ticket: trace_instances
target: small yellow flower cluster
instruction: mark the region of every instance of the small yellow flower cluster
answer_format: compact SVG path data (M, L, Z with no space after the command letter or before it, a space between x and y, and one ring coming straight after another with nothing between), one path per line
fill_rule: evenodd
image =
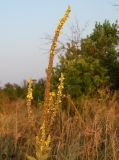
M30 80L28 80L28 87L27 100L27 105L31 105L31 102L33 98L32 91L33 91L32 86L33 86L33 82L30 78Z
M68 8L65 13L63 17L60 21L55 31L55 35L53 41L50 51L50 54L54 54L54 51L57 45L58 38L60 34L60 32L63 26L68 18L71 11L71 9L69 5Z
M55 92L50 92L50 97L55 97Z
M63 73L61 73L61 77L59 79L60 84L59 84L58 88L57 99L57 103L61 103L62 96L62 92L64 87L64 77Z

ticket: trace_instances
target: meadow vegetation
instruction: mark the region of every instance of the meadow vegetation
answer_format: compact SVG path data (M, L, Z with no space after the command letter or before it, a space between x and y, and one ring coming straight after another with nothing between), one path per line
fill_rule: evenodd
M112 24L106 19L103 24L97 22L92 33L85 38L79 39L80 38L73 39L64 44L63 45L63 54L59 54L59 63L53 68L53 62L60 32L69 16L71 9L69 6L63 17L60 21L55 31L54 39L53 40L50 51L49 63L47 71L47 78L36 81L31 79L22 86L15 84L7 84L2 88L0 90L0 160L119 160L119 62L118 58L119 54L119 28L118 21Z

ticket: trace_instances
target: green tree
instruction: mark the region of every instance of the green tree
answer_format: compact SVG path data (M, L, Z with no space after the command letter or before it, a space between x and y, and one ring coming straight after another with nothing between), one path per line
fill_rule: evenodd
M119 66L118 55L118 51L117 47L119 43L119 29L118 22L112 24L108 21L107 20L101 25L100 23L96 23L93 32L85 38L81 40L80 46L78 48L76 44L76 42L72 41L71 42L67 44L67 48L65 54L60 56L59 59L59 63L54 69L53 87L51 88L55 89L60 73L63 72L65 77L65 90L74 98L76 98L82 95L90 95L94 93L97 89L98 88L106 86L109 86L115 89L119 89Z
M3 91L3 92L6 96L10 98L10 100L15 100L17 96L15 92L15 88L14 85L13 85L9 83L7 83L4 88Z
M98 58L100 62L100 65L106 69L107 69L107 75L109 76L110 84L111 88L115 89L119 89L119 68L119 63L118 59L119 53L118 46L119 48L119 26L117 20L115 23L111 24L109 21L105 20L105 22L101 25L100 23L96 23L95 27L92 34L86 38L82 40L81 46L81 50L84 55L89 56L96 58Z

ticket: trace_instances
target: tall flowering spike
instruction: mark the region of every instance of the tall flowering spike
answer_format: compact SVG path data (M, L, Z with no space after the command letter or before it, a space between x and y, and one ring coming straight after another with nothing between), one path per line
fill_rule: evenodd
M55 31L55 33L52 44L50 50L49 65L48 64L47 77L46 82L45 93L44 108L46 109L45 111L46 113L49 106L50 89L52 75L52 71L54 56L54 52L57 45L58 38L60 34L61 30L63 27L63 26L68 18L71 11L71 9L69 5L63 17L60 21Z
M68 8L65 13L63 17L60 21L55 31L55 34L52 45L51 44L50 54L54 54L55 49L57 46L58 37L59 37L61 30L63 27L65 23L68 18L71 11L71 9L69 5Z
M33 112L31 106L31 102L33 99L33 94L32 96L33 88L32 90L33 86L33 82L30 78L30 80L28 80L28 87L27 100L27 105L28 119L29 123L33 128L34 126L34 124L35 120Z
M31 104L31 102L33 98L32 91L33 91L32 86L33 86L33 82L30 78L30 80L28 80L28 87L27 100L27 106L30 106Z

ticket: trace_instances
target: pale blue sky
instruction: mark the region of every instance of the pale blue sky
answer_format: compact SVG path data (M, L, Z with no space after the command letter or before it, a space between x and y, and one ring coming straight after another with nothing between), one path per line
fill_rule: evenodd
M119 2L118 0L0 0L0 85L1 85L7 82L14 82L18 83L23 82L21 81L30 77L37 79L45 76L45 69L47 65L48 61L48 53L49 45L46 46L44 45L45 41L41 39L44 38L47 34L52 35L55 28L59 20L62 16L68 5L70 5L72 9L71 15L69 20L65 25L63 32L65 34L69 34L68 30L73 22L75 22L75 19L78 19L79 23L81 29L87 25L85 31L85 35L91 32L94 25L95 21L103 22L106 18L113 22L119 17L119 10L112 6L113 3Z

